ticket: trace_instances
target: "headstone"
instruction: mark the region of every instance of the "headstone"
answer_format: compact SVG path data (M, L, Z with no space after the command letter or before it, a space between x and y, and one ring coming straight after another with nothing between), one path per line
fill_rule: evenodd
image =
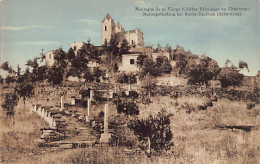
M109 116L108 109L108 104L105 104L104 115L104 133L101 134L100 142L103 143L109 143L109 142L111 138L111 134L109 133L108 132L108 114Z
M75 98L73 96L71 99L71 105L75 105Z

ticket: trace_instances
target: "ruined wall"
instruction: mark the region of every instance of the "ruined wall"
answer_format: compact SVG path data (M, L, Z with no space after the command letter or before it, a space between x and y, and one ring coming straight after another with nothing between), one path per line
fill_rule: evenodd
M84 42L75 42L71 44L70 44L69 48L72 48L76 56L77 56L77 53L79 49L81 49L84 44Z
M143 37L142 33L139 29L135 29L137 30L128 31L124 33L125 38L128 42L130 46L136 45L134 46L138 47L136 48L143 47Z
M45 58L46 66L49 67L53 66L55 62L54 57L54 50L50 51L45 54Z

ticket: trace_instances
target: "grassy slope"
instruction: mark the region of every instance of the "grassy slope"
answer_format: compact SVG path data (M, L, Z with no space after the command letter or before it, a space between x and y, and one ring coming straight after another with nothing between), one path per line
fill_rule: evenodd
M259 122L260 104L248 111L244 102L234 102L224 99L220 99L213 107L209 107L206 111L197 111L187 114L185 110L181 108L182 104L186 103L190 105L195 106L203 103L207 99L204 97L189 96L177 98L178 106L175 105L176 100L168 97L154 97L150 105L140 105L140 117L144 118L151 114L155 114L163 108L174 114L171 120L171 125L174 136L173 140L175 144L170 154L156 157L154 156L149 160L144 153L133 155L127 155L121 151L125 148L103 147L99 147L74 150L76 149L51 152L48 150L42 150L38 148L35 140L39 137L40 128L45 126L44 121L39 118L36 114L29 113L27 109L30 107L30 103L26 104L25 111L23 104L20 102L16 110L14 127L6 118L1 110L0 116L1 152L1 158L2 162L24 163L77 163L89 161L101 163L146 163L150 160L151 163L255 163L259 162L260 156L260 139ZM221 129L215 127L215 125L254 125L252 132L245 132L241 130ZM115 113L115 109L111 113Z

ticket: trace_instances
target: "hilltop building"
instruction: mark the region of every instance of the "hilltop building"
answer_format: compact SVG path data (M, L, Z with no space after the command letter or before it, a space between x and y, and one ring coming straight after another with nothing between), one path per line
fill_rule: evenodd
M132 47L142 48L144 46L143 39L143 34L140 29L131 30L126 32L119 22L115 25L113 18L108 14L105 17L102 22L102 27L101 32L102 30L102 35L101 44L104 45L106 40L108 43L112 37L117 37L115 38L119 39L119 44L125 39L129 44Z
M157 53L154 53L152 46L144 47L143 34L140 29L130 30L131 31L126 31L120 23L115 24L113 19L108 13L105 18L102 20L101 25L101 45L105 44L105 42L109 43L109 42L112 37L116 38L119 43L119 47L123 40L127 41L130 47L129 54L126 54L122 55L122 61L116 63L119 67L119 71L130 72L136 72L140 70L137 66L137 59L140 54L144 54L144 53L150 56L155 61L158 56L165 56L169 59L170 59L170 55L168 52L164 51L157 51ZM49 67L54 65L55 61L54 54L55 56L55 50L54 50L47 52L45 56L46 62L46 66ZM74 52L77 57L78 51L78 50L82 48L84 44L87 44L84 42L74 42L69 45L69 46ZM99 63L95 61L89 61L88 66L90 68L92 68L99 67ZM101 46L95 46L100 50Z

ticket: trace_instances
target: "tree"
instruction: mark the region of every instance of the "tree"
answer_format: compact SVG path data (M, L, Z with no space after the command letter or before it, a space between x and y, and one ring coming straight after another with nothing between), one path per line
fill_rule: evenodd
M171 73L172 69L170 62L166 56L158 56L156 59L156 63L158 68L157 69L161 71L163 73Z
M74 58L75 60L75 53L71 47L68 51L66 58L69 60L70 63Z
M9 84L8 85L15 82L15 78L12 76L8 75L5 79L5 83Z
M249 73L250 71L247 63L243 61L239 61L239 69L241 70L245 68L248 70Z
M139 111L138 107L134 101L123 100L119 98L113 102L116 104L117 111L120 115L120 113L124 113L126 116L139 115Z
M27 80L26 80L21 83L16 85L14 89L15 89L15 94L16 92L19 96L20 97L24 98L23 99L24 104L25 106L26 99L32 97L34 94L34 88L32 83Z
M217 62L208 57L204 57L204 58L200 60L199 64L195 64L192 66L191 67L188 73L188 84L203 84L207 86L209 85L209 81L216 77L220 70L219 66L218 66Z
M67 55L65 51L62 50L64 49L60 48L58 49L53 52L55 61L56 62L55 65L62 69L65 69L67 65L66 57Z
M129 74L123 73L119 74L117 77L117 81L118 83L133 84L137 82L136 75L132 73Z
M188 62L186 58L185 59L185 55L181 54L178 54L178 56L177 54L175 58L176 62L176 67L178 70L178 74L182 74L185 73L185 67L187 66Z
M14 114L14 108L17 104L19 99L17 95L14 93L6 93L4 97L4 101L1 105L3 109L7 111L7 116L13 116Z
M154 62L152 58L146 58L144 63L142 67L141 68L140 75L140 79L144 78L146 75L150 75L156 77L160 76L162 72L160 67L159 69L158 66L156 63L157 62Z
M120 59L124 53L125 54L129 53L130 46L128 44L127 40L125 39L124 38L120 45L119 49L119 53Z
M26 99L32 97L34 94L33 78L32 73L29 72L29 68L28 67L23 75L19 75L17 81L17 82L14 88L15 92L18 96L23 98L24 105L25 105Z
M156 152L160 152L164 150L169 150L172 145L173 147L173 143L171 141L173 134L170 128L170 118L171 114L162 109L160 112L158 112L157 116L153 116L151 115L146 119L144 119L140 120L136 119L132 121L128 124L128 127L133 130L135 134L138 138L141 143L146 143L146 144L148 148L148 153L149 157L152 149L156 151Z
M89 60L99 61L100 59L100 55L101 55L97 48L92 44L91 43L89 38L86 44L85 42L82 47L80 47L82 48L78 50L77 57L80 53L81 57L85 56L84 57Z
M145 54L140 54L137 58L137 65L140 69L145 63L145 60L149 57Z
M48 68L47 75L48 82L51 82L53 86L56 85L58 85L62 83L63 79L63 74L64 72L63 71L65 70L61 69L55 65L53 66L49 69Z
M239 73L239 70L235 67L223 67L225 68L221 68L221 70L219 74L219 78L221 85L221 86L225 88L229 86L233 86L233 87L241 85L242 81L244 77L244 75Z
M9 63L7 61L3 63L2 64L0 67L2 69L5 71L6 71L10 74L14 72L11 66L9 66Z

